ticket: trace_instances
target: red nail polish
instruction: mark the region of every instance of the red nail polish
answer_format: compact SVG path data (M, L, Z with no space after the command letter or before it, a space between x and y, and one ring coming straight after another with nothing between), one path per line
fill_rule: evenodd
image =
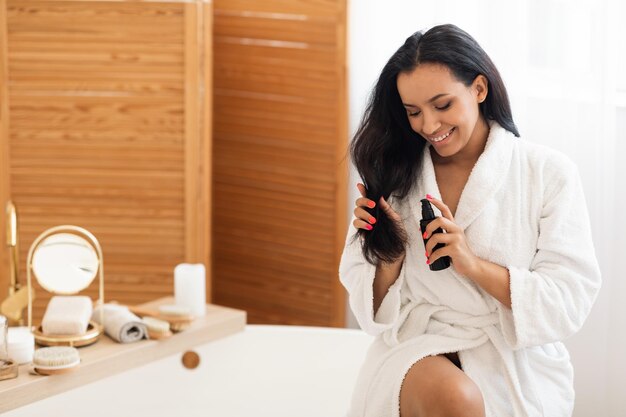
M425 256L428 258L429 257L428 252L425 252Z
M374 208L375 206L375 202L371 201L367 203L367 206L371 208Z
M373 228L373 226L369 224L366 225L367 230L372 230Z
M430 265L430 261L428 259L426 262L427 265Z
M371 224L375 224L376 223L376 219L374 217L370 217L369 220L369 221Z
M423 235L423 239L426 239L428 235L427 232L424 232Z
M430 200L430 199L434 198L429 194L428 195L427 193L426 198Z

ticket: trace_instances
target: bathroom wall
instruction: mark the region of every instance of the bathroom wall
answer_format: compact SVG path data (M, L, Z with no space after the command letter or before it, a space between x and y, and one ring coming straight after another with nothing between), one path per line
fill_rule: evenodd
M467 2L451 0L431 4L406 0L384 2L352 1L349 15L350 69L350 129L354 132L360 119L368 94L385 62L412 32L441 23L454 23L471 33L489 54L499 69L508 88L515 119L524 139L544 144L564 152L577 163L582 178L593 229L594 243L603 274L603 289L585 326L578 334L566 341L575 367L577 396L575 417L600 415L616 417L626 415L626 399L622 393L626 380L625 337L620 330L626 328L626 285L621 278L617 261L626 249L626 226L619 214L625 211L626 170L622 160L626 154L623 131L626 127L626 83L617 77L626 73L624 45L626 34L617 24L626 18L625 7L612 0L593 1L530 0L513 4L491 0ZM350 202L355 200L357 178L353 170L349 184ZM348 313L348 326L358 327L354 317ZM352 206L347 215L352 218Z
M8 104L6 100L7 93L6 84L6 61L0 58L0 139L5 137L8 130ZM8 166L8 142L0 140L0 202L6 201L9 195ZM9 260L8 251L4 251L0 250L0 299L3 300L8 294L8 283L10 282L9 273ZM0 56L5 55L7 47L6 42L6 11L0 2ZM3 236L2 245L5 246L4 237L4 232L6 229L6 220L3 206L0 212L0 230Z
M19 212L21 283L26 279L26 255L31 244L40 233L53 225L72 224L86 228L98 238L103 249L106 299L133 304L168 295L173 292L173 268L180 262L202 262L210 266L210 193L211 95L203 92L211 77L211 3L144 1L52 1L0 0L0 153L0 210L3 220L6 201L10 196ZM8 287L6 256L8 252L3 241L0 247L0 296ZM35 318L42 315L50 295L36 286ZM93 297L99 292L95 282L85 293Z
M626 331L626 305L624 301L626 294L626 281L623 277L624 264L623 259L626 252L626 222L623 217L626 210L626 166L624 162L626 156L626 54L623 46L626 39L626 26L622 24L626 18L626 4L620 2L612 16L612 25L617 26L617 22L621 23L615 38L613 47L608 51L623 51L617 54L617 64L612 67L614 82L618 87L613 100L617 103L615 115L615 152L604 154L612 159L612 164L615 168L614 179L614 185L612 193L615 199L614 212L608 229L613 231L614 237L609 254L612 266L612 273L613 279L610 285L610 299L608 344L607 361L610 365L608 384L608 407L612 416L626 416L626 397L623 390L626 385Z
M624 300L626 293L626 281L623 277L623 262L626 246L626 223L623 219L623 215L626 211L626 166L623 161L626 154L626 144L624 132L626 132L626 88L623 88L621 98L621 102L617 111L616 130L621 136L622 140L616 141L616 148L613 156L615 167L615 214L614 219L617 219L611 227L615 236L610 254L613 266L614 278L611 283L609 303L608 350L606 359L610 366L607 392L608 406L612 416L626 416L626 396L624 396L624 388L626 384L626 331L626 304ZM620 74L626 74L623 66ZM626 30L622 38L626 40Z
M214 84L215 116L213 150L214 154L213 303L247 310L249 323L345 326L345 296L336 274L344 239L346 199L347 90L346 73L346 1L217 0L215 4L214 49L215 75Z

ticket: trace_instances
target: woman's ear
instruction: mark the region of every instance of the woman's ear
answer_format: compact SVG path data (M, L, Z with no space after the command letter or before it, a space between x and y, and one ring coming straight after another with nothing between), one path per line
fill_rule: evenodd
M487 78L483 75L479 74L474 80L472 84L473 90L476 95L476 99L478 103L482 103L486 99L488 92L488 82Z

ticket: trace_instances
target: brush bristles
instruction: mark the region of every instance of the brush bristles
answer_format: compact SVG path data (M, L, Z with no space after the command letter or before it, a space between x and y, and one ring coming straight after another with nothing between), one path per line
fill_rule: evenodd
M76 348L64 346L56 346L54 347L47 347L38 349L34 352L33 363L35 366L46 367L60 367L80 363L80 356L78 351Z
M147 327L150 333L156 333L163 334L169 332L170 328L170 324L168 322L154 318L150 317L144 317L142 320Z
M162 305L158 307L159 313L164 316L175 317L183 316L187 316L191 315L191 310L187 307L175 305Z

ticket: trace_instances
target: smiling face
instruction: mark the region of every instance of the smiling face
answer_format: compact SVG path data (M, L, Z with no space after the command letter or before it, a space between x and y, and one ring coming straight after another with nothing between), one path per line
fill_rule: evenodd
M400 73L397 78L397 87L408 117L412 129L426 139L440 157L477 158L484 148L489 128L479 109L479 105L486 97L488 91L487 79L480 74L470 86L466 86L455 78L451 71L445 65L426 63L419 65L411 72Z

